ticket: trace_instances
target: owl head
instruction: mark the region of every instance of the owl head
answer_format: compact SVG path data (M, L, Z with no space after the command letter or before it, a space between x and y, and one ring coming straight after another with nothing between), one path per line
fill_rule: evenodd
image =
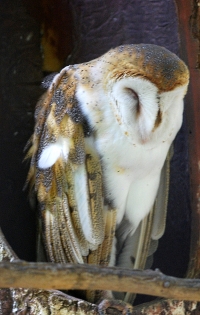
M111 50L101 57L89 63L82 65L82 70L79 78L81 83L77 91L77 96L83 109L91 119L91 123L94 128L100 128L102 120L104 124L105 129L107 120L109 124L119 124L122 132L127 138L131 142L143 144L151 140L157 140L162 133L167 141L171 141L179 129L182 123L183 99L187 89L189 78L189 73L186 64L174 54L162 47L149 44L139 44L137 45L131 45L121 46ZM109 122L109 118L114 117L115 123L111 118Z

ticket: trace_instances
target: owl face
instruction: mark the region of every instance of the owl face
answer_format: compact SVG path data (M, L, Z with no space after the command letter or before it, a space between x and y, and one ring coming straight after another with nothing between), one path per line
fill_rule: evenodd
M152 140L157 141L162 133L162 141L166 140L171 141L172 136L176 134L180 127L182 122L183 103L183 99L186 89L186 85L182 87L177 87L175 90L166 92L160 92L156 85L146 79L138 77L131 78L124 78L116 82L113 86L109 94L111 107L114 115L124 134L130 142L144 144Z
M79 82L76 94L83 111L89 119L92 126L100 133L115 127L120 127L121 133L127 141L133 144L147 144L152 141L156 145L167 140L170 144L182 124L183 98L186 92L188 83L188 70L184 63L174 54L161 47L150 45L134 45L112 50L105 55L85 65L81 65L78 77Z

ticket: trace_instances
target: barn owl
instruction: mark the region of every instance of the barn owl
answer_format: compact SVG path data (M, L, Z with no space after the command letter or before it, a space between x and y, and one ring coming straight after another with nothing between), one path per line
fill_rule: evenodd
M35 114L35 127L27 157L31 159L28 181L31 188L36 192L40 210L43 238L48 259L53 262L86 263L113 266L141 268L145 267L147 256L154 251L155 242L163 233L167 201L169 169L169 149L182 123L183 99L186 93L189 77L188 69L182 60L165 48L149 44L139 44L121 46L111 50L102 56L90 62L68 66L54 77L47 90L38 103ZM88 299L95 301L95 293L89 292Z

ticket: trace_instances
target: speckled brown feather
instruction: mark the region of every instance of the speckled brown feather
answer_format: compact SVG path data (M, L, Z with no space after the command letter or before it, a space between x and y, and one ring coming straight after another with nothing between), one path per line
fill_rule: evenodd
M105 222L106 220L105 230L105 234L104 239L101 245L99 245L97 250L90 253L88 257L88 263L94 263L100 265L106 266L109 264L110 260L111 249L113 244L113 238L115 235L116 216L117 212L114 208L110 205L107 212L106 211L106 215ZM87 300L92 301L98 301L103 297L101 296L102 292L100 291L95 291L97 292L92 291L88 291L86 295Z
M99 158L96 154L87 148L86 155L86 166L88 177L88 182L89 196L91 211L91 219L93 223L94 226L93 233L95 233L93 236L94 239L100 239L103 241L105 233L105 227L104 208L104 204L103 195L99 194L99 191L103 191L103 186L102 177L101 166Z
M103 63L108 64L109 72L104 85L107 85L110 79L118 80L122 77L129 77L139 76L145 78L149 80L157 86L160 92L169 91L188 82L189 72L184 62L181 60L174 54L168 51L167 49L159 47L155 45L144 44L135 45L121 46L117 48L110 50L106 56L106 59L103 55L102 59ZM115 57L115 61L113 64L113 54ZM118 67L115 65L118 64Z
M115 229L116 218L116 211L107 207L104 210L103 190L102 175L100 160L96 153L89 147L85 146L82 122L82 115L75 99L76 80L73 73L72 69L60 73L47 92L42 97L37 105L35 114L36 120L35 131L30 141L32 144L25 158L31 158L31 164L27 179L30 185L30 188L36 191L38 200L40 204L41 214L43 229L43 237L48 258L53 262L87 263L108 265L111 247ZM74 173L80 165L84 165L87 176L86 182L88 183L88 198L90 209L90 216L92 227L93 238L100 244L95 250L89 250L92 246L86 239L80 222L75 195L75 184ZM69 156L67 162L60 157L52 167L45 169L39 169L37 163L41 154L42 150L50 144L56 142L60 136L70 139L70 147ZM91 301L95 296L93 293L90 297ZM88 253L86 258L82 253ZM105 246L102 247L102 241Z

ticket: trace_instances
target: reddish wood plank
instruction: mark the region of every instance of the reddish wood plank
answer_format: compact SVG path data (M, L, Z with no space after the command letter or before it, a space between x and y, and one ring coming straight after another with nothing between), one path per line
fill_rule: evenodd
M178 9L181 45L181 56L188 64L191 76L190 81L190 85L187 100L186 112L188 127L189 149L190 173L190 191L191 195L192 217L191 240L190 263L188 270L188 277L200 277L200 138L200 73L198 67L199 41L195 36L194 31L198 33L198 22L199 8L197 5L198 0L193 2L182 0L176 0Z

